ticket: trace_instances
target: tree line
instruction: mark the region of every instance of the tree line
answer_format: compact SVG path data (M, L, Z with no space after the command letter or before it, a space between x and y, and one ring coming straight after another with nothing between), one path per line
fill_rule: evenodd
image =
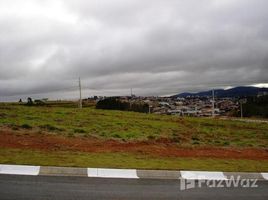
M128 101L123 101L121 100L117 97L108 97L110 98L106 98L97 102L96 107L98 109L118 110L127 111L132 111L137 112L148 113L149 111L149 105L145 103L142 102L138 103L132 103Z
M244 105L243 103L243 115L246 117L250 117L254 116L259 117L268 118L268 95L264 95L266 96L259 96L249 97L248 96L247 101Z

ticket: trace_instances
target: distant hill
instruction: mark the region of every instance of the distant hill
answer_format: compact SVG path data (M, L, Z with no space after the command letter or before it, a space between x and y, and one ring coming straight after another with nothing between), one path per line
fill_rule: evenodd
M268 88L263 88L248 86L238 86L240 87L236 87L229 89L226 90L222 89L218 89L214 90L215 94L215 96L220 97L240 97L251 96L255 96L259 94L259 93L266 92L268 93ZM212 95L212 91L210 90L208 91L204 91L196 93L187 93L187 92L171 96L174 97L185 97L190 96L195 97L199 96L200 97L210 96Z

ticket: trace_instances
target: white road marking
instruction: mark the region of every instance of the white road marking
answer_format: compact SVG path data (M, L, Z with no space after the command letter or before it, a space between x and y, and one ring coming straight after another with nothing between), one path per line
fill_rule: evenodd
M98 168L87 168L87 171L88 177L98 177Z
M136 169L113 169L95 168L88 168L88 177L94 177L111 178L131 178L138 179L137 173Z
M18 165L0 165L0 174L8 174L25 175L38 175L40 170L40 166L34 166Z
M268 173L261 173L261 175L262 175L264 179L268 180Z
M223 173L224 172L216 172L200 171L180 171L181 173L182 178L185 179L200 180L204 179L202 180L227 180Z

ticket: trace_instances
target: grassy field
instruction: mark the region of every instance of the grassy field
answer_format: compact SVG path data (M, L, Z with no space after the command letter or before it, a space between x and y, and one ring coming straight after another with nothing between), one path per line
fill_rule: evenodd
M54 107L29 107L21 105L0 104L0 127L8 127L15 131L21 129L32 129L39 133L44 131L67 136L78 137L88 137L93 136L108 139L114 139L126 141L137 140L141 141L162 138L167 138L171 141L183 146L208 146L253 147L261 148L268 147L268 123L251 123L235 121L204 118L181 118L174 116L168 116L130 112L99 110L92 107L83 108L82 111L76 108Z
M125 153L92 153L70 152L45 152L28 150L14 149L6 149L0 148L0 162L3 164L23 164L30 165L53 166L85 167L94 167L115 168L150 169L160 169L183 170L198 170L221 171L233 171L256 172L264 172L268 171L268 160L263 161L236 159L228 159L194 158L165 158L131 154Z
M86 107L82 109L75 108L70 104L66 104L49 106L35 106L29 107L24 105L0 103L0 129L2 132L8 131L15 135L14 141L24 139L28 136L28 141L35 137L38 138L43 137L47 138L47 134L54 136L59 136L69 141L71 137L86 140L93 139L103 141L100 145L105 145L105 140L111 140L121 142L142 142L155 141L151 144L159 145L158 141L168 141L168 143L162 143L159 149L164 148L169 150L169 143L178 148L198 148L209 147L213 152L213 148L234 149L238 149L238 152L244 148L252 148L265 150L268 146L268 123L263 123L245 122L206 118L193 118L189 117L183 118L175 116L160 115L106 110L98 110L93 107ZM16 146L6 146L2 144L0 139L0 163L41 165L58 166L95 167L133 168L146 169L180 169L203 170L242 171L268 171L268 160L254 159L254 155L248 159L229 159L206 157L190 157L162 156L158 153L154 154L146 154L142 151L132 152L119 151L105 152L83 152L79 150L68 151L61 147L58 151L54 146L51 151L49 147L45 150L30 147L25 139L20 145L21 149Z

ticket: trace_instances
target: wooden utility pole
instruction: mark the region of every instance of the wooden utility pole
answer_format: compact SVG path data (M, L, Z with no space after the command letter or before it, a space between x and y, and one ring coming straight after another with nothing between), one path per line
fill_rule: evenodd
M214 88L212 91L212 117L215 117L215 101L214 92Z
M242 105L243 103L241 101L240 106L240 112L241 116L239 117L243 118L243 106Z
M243 104L247 103L247 99L245 98L246 99L241 99L239 100L240 106L240 117L243 118Z
M79 107L81 110L82 106L82 98L81 85L81 80L79 76L79 92L80 96L79 101Z

